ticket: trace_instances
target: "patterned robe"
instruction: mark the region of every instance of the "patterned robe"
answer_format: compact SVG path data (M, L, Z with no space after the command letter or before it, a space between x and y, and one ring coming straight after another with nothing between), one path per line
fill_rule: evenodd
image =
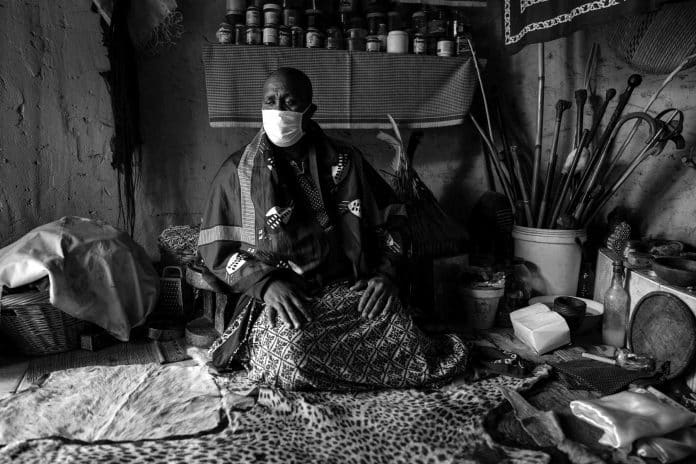
M380 342L361 343L368 333L377 333L365 324L339 324L326 318L328 314L343 314L358 320L357 298L333 298L337 294L347 296L349 282L382 274L396 281L403 255L400 230L405 225L405 208L396 202L392 191L355 148L326 137L317 125L313 125L305 138L307 157L294 161L278 156L262 129L244 150L231 156L223 165L214 179L199 238L199 251L208 269L234 291L242 294L227 330L211 348L213 364L224 367L235 359L244 361L255 380L289 389L304 388L336 389L363 386L409 386L425 384L431 378L459 372L466 363L449 361L443 372L434 372L428 364L441 346L425 348L426 338L410 343L400 360L419 357L421 366L407 362L396 365L392 370L421 371L417 376L385 376L381 379L365 373L374 356L363 357L354 373L334 368L347 362L327 355L339 345L361 350L387 349L393 355L399 341L385 336L388 331L380 330ZM262 294L272 279L286 279L316 297L312 309L316 320L298 331L278 324L275 328L264 323ZM419 331L400 307L391 317L405 331ZM456 361L466 360L466 349L460 341L446 350L457 352ZM363 335L345 338L335 330L346 331L349 326ZM308 358L317 356L324 361L310 363ZM319 337L305 337L314 330ZM320 372L319 365L324 365L329 371Z

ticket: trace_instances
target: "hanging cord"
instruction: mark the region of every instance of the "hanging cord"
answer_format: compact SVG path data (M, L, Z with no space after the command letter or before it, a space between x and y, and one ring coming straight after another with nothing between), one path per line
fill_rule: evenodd
M130 7L130 0L114 0L111 23L107 24L102 18L104 44L107 49L111 70L102 74L107 83L111 97L114 126L114 134L111 141L111 146L113 155L112 166L117 172L119 211L118 223L133 237L136 218L136 208L135 197L140 178L141 154L141 137L139 129L139 100L136 55L128 30L127 19Z

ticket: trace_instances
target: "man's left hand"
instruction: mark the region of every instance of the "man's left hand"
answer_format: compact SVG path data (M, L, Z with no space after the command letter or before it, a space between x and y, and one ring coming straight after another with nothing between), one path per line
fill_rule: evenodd
M385 313L390 313L395 306L398 298L398 288L389 278L382 276L375 276L368 281L360 280L350 289L356 291L365 290L358 304L358 310L363 318L374 319Z

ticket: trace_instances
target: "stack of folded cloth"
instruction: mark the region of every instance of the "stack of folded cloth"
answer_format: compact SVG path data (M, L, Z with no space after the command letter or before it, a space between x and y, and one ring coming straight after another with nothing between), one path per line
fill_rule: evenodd
M645 390L639 389L633 391L626 391L594 400L580 400L570 402L570 408L575 416L605 431L599 442L616 448L632 449L641 457L658 459L662 463L670 463L678 461L696 453L696 414L660 394L659 396Z

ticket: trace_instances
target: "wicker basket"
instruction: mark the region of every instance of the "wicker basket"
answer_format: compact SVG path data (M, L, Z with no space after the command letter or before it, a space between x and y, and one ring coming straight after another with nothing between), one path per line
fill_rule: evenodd
M197 244L200 226L196 225L184 225L182 226L171 226L165 229L161 234L158 239L161 262L162 266L175 266L184 267L196 259Z
M0 332L23 354L35 356L67 351L80 347L80 335L89 329L90 324L75 318L54 307L50 304L48 291L42 292L30 292L5 295L0 301Z
M632 16L619 21L613 22L604 29L609 44L624 61L633 67L647 73L660 74L665 74L670 72L689 56L696 53L696 3L682 1L663 5L660 10L640 15ZM696 65L696 59L691 59L686 67Z

